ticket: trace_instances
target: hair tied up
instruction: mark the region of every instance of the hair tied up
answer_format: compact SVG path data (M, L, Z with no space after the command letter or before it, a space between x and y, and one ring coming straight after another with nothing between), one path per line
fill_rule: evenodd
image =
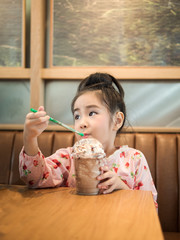
M75 97L72 102L71 108L73 113L74 104L78 97L84 93L88 91L93 91L100 90L101 92L102 100L106 105L109 111L112 115L117 111L119 111L123 112L124 116L124 121L122 127L119 129L121 130L124 124L126 117L126 109L124 101L124 91L121 85L116 78L115 78L109 74L103 73L94 73L85 78L80 84L77 90L77 93Z
M112 87L112 82L97 82L99 83L90 84L92 85L88 85L83 89L87 88L96 89L98 90L104 88L112 88L113 86Z

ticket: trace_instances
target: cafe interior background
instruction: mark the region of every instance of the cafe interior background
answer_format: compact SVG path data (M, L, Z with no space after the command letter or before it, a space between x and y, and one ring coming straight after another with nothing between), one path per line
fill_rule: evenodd
M180 13L180 5L179 0L107 0L20 0L0 0L0 129L22 129L25 118L31 107L37 109L39 105L44 105L46 110L49 115L67 124L72 125L73 121L70 109L71 101L76 92L76 88L81 80L88 75L95 72L104 72L112 74L120 81L125 91L125 100L127 108L127 116L126 129L150 129L154 128L160 131L167 129L176 132L180 129ZM60 126L49 126L49 128L54 127L59 130Z

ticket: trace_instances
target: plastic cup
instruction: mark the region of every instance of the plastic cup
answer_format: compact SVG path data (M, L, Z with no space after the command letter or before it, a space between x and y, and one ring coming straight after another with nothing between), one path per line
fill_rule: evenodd
M102 159L92 158L77 158L76 160L75 158L75 163L76 181L76 188L77 194L84 195L96 195L99 193L99 189L97 186L100 181L98 179L97 181L97 176L101 175L100 174L100 168Z

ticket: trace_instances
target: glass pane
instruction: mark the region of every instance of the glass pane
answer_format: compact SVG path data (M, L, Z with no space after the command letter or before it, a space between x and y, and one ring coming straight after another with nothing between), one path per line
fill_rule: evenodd
M54 4L53 17L54 21L53 28L53 65L56 66L166 66L168 65L173 66L180 65L180 7L179 0L143 0L110 0L112 1L100 0L93 1L87 0L73 0L69 1L59 0L54 0Z
M127 111L127 119L126 126L157 127L180 127L180 99L179 95L180 91L180 83L176 82L168 83L164 82L144 82L124 81L120 81L123 87L125 92L125 100ZM46 82L45 89L45 105L47 113L51 116L67 124L73 124L73 120L70 108L72 99L74 96L79 82L64 81L60 82L54 81Z
M125 93L125 99L127 110L127 118L132 126L157 127L180 127L180 99L179 95L180 91L180 83L176 82L172 83L160 82L123 82L122 85L124 89Z
M16 80L12 81L8 81L6 80L4 81L0 81L0 124L22 124L24 123L26 114L29 112L30 108L30 86L29 81L22 80L18 81Z
M22 64L22 4L23 0L1 0L0 3L0 66L21 66Z
M73 124L73 119L71 111L71 102L76 93L76 92L79 82L67 81L58 81L60 82L54 81L46 81L45 88L45 107L48 114L54 118L66 124Z

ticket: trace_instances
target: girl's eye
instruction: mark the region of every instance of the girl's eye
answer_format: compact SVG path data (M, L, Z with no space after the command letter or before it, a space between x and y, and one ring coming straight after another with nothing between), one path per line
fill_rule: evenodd
M92 115L98 114L96 112L92 111L89 113L89 116L94 116Z
M76 120L80 119L80 115L76 114L74 117L75 121Z

